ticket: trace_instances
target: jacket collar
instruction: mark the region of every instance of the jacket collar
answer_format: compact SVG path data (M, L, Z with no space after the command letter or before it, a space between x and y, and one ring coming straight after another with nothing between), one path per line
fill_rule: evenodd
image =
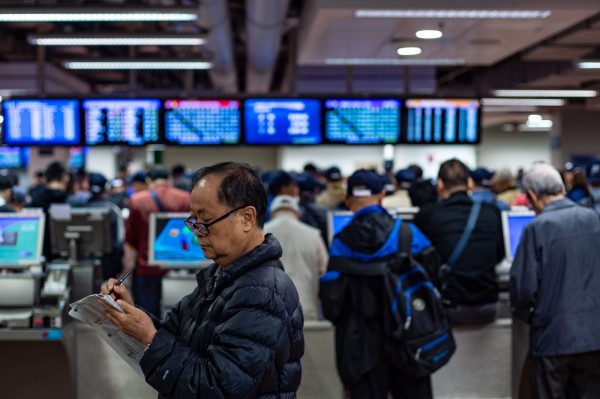
M560 199L558 199L551 202L545 205L542 211L542 213L551 212L556 210L570 207L577 206L573 201L566 197Z

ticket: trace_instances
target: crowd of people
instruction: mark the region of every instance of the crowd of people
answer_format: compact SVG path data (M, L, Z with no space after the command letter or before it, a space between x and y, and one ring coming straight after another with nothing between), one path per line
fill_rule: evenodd
M419 207L411 223L412 253L428 269L444 300L450 322L455 327L492 323L497 317L499 290L496 266L505 256L500 212L519 205L542 215L526 228L511 271L511 299L518 315L532 324L533 387L539 398L556 397L557 392L576 392L575 397L596 397L600 385L597 377L600 343L592 331L599 323L600 299L589 287L599 274L592 269L600 257L588 250L597 248L600 229L594 185L600 181L600 165L587 171L567 165L561 173L543 162L514 176L510 170L470 169L457 158L442 162L436 180L425 178L419 165L410 165L394 173L380 174L374 170L359 169L346 177L338 166L321 169L308 163L301 172L279 170L258 172L242 164L226 163L200 169L193 178L181 164L170 170L154 167L128 175L123 168L113 181L98 173L68 173L60 162L51 163L22 198L13 176L0 175L0 212L19 211L24 205L48 210L53 203L110 208L115 254L104 261L104 292L111 292L127 307L126 316L114 314L112 319L152 349L142 363L148 381L160 392L188 394L192 386L200 392L210 392L211 382L221 378L202 369L203 361L228 372L240 386L218 387L222 392L251 393L256 396L283 393L291 396L299 383L299 360L303 350L301 320L330 319L336 327L336 354L339 375L351 398L423 398L433 398L430 377L400 377L385 355L384 303L380 281L360 273L332 271L331 265L344 261L367 265L399 252L399 233L389 208ZM162 321L160 304L163 270L148 264L148 219L152 212L191 212L185 224L198 236L206 257L216 264L198 276L199 288ZM348 210L354 213L349 224L328 242L327 211ZM135 266L131 296L126 288L115 287L113 277ZM258 316L278 326L277 337L250 321ZM171 378L163 382L171 369L185 376L186 387ZM340 279L343 289L323 290L322 282ZM554 315L556 307L566 310L569 305L580 315ZM50 260L54 255L46 238L43 253ZM259 353L245 348L244 343L259 343ZM564 279L569 267L578 271L572 278ZM188 357L199 357L191 363L177 364ZM573 235L567 240L562 232L566 226ZM266 298L273 295L280 297L274 305ZM146 313L133 309L133 299ZM551 243L561 239L573 245Z

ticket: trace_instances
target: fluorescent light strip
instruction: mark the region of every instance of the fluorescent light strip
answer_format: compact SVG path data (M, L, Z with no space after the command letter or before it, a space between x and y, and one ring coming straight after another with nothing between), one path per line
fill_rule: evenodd
M577 67L580 69L600 69L600 61L582 61L584 62L579 62L577 63Z
M40 10L32 13L32 8L22 9L23 10L11 9L0 10L0 22L109 22L134 21L193 21L198 19L197 11L193 11L180 9L162 9L133 11L109 12L99 9L91 9L87 12L62 10L61 12L59 8Z
M482 105L487 106L561 106L565 105L565 100L561 99L533 98L482 98Z
M84 70L194 70L209 69L212 67L212 63L203 61L66 61L64 64L65 68L69 69Z
M31 45L48 46L101 46L122 45L126 46L131 45L135 46L154 45L158 46L175 45L192 46L205 44L206 39L202 37L168 37L164 36L150 37L111 37L107 36L101 37L82 36L56 37L31 36L27 39Z
M445 18L480 19L543 19L549 17L552 13L548 10L460 10L456 9L440 10L414 9L416 10L368 10L360 9L355 11L355 17L362 18L434 18L438 19Z
M467 62L463 59L444 58L438 59L433 58L427 59L407 59L385 58L328 58L323 62L327 65L362 65L366 66L371 65L447 65L451 66L458 65L463 65Z
M506 90L495 90L494 95L498 97L532 97L573 98L585 98L596 97L599 93L595 90L541 90L537 89L533 90L517 90L510 89Z
M539 109L534 106L491 106L487 105L489 106L484 106L483 111L487 113L503 113L522 112L524 113L535 112Z

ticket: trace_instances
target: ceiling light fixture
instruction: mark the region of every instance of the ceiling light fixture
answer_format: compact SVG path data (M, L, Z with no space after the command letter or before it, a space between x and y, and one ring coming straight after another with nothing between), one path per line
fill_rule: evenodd
M566 104L565 100L561 99L535 98L483 98L481 103L485 106L562 106Z
M79 70L200 70L212 68L212 63L204 61L150 61L129 61L125 60L119 61L84 61L75 60L71 61L67 61L63 64L66 69Z
M506 90L496 90L493 92L496 97L537 97L570 98L587 98L596 97L599 93L595 90L543 90L539 89L529 90L508 89Z
M397 49L397 54L401 56L409 56L418 55L422 52L421 48L417 47L402 47Z
M581 61L576 64L578 69L600 69L600 61Z
M428 9L402 10L368 10L360 9L355 11L355 17L362 18L425 18L446 19L451 18L474 19L543 19L549 17L552 13L548 10L459 10L455 9L441 10Z
M325 65L360 65L364 66L375 65L428 65L435 66L433 65L446 66L458 66L463 65L466 63L465 59L459 58L450 58L408 59L386 58L326 58L324 62Z
M0 22L110 22L133 21L193 21L198 19L198 12L196 8L165 8L159 9L147 8L134 10L126 8L120 11L107 11L107 9L97 8L80 8L30 8L20 8L0 9Z
M175 36L165 35L136 35L115 34L111 35L71 35L67 36L61 35L32 35L28 36L28 42L33 45L46 46L113 46L111 45L136 46L152 45L159 46L173 45L192 46L201 45L206 43L206 37L198 35L179 35Z
M422 39L428 40L437 39L441 38L443 35L441 31L439 30L420 30L416 32L416 37Z

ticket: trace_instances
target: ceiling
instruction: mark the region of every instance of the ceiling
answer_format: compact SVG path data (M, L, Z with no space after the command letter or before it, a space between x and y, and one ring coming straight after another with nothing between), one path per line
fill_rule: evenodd
M399 1L391 0L141 0L135 1L113 0L94 1L78 0L0 0L0 7L45 7L76 6L84 10L90 7L193 7L198 9L200 18L197 22L156 23L0 23L0 72L7 76L3 66L15 62L31 64L35 68L49 63L48 71L58 70L70 79L78 79L85 91L104 94L144 94L177 93L183 95L222 92L270 92L283 93L306 92L355 92L479 96L486 97L496 88L583 88L600 89L600 71L575 69L574 60L600 59L600 0L453 0L452 9L519 10L548 10L552 15L542 19L476 19L356 18L355 10L397 10ZM195 33L207 35L209 42L206 46L76 47L46 47L42 50L27 43L27 35L46 33ZM73 59L119 58L140 59L208 59L215 63L211 71L66 71L61 68L63 61ZM415 60L454 60L456 65L404 65L359 66L352 64L361 60L386 64ZM448 0L404 0L401 9L448 9ZM444 36L440 39L426 41L415 38L417 29L442 29ZM401 58L395 52L400 46L418 46L423 49L421 55ZM0 93L10 93L11 79L0 79ZM493 118L504 121L506 116L496 113ZM50 86L36 85L36 91L45 90Z

